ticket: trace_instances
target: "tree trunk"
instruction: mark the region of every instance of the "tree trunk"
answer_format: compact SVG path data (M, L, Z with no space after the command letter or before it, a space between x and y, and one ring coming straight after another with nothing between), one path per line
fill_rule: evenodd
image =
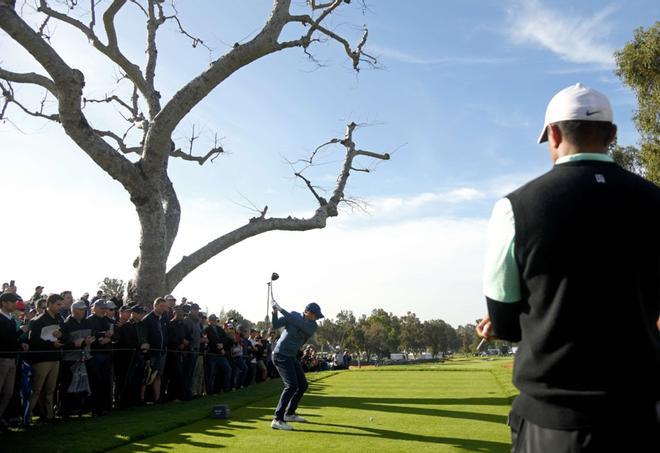
M134 279L129 283L128 300L150 308L156 298L164 296L168 291L166 279L166 264L173 239L168 236L166 217L162 203L155 197L144 203L135 202L141 229L139 248L140 252L135 268Z

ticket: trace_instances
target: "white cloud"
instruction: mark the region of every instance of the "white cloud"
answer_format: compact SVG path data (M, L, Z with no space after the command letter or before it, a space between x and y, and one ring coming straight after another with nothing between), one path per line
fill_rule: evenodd
M374 44L370 46L370 51L379 57L386 66L388 60L418 65L468 65L491 64L500 64L513 61L509 58L470 56L459 56L435 57L421 56L401 50L395 49Z
M556 54L563 60L574 63L598 64L605 68L613 67L613 47L607 44L606 39L611 27L607 19L615 12L615 7L609 6L597 12L590 17L578 15L574 10L561 11L552 9L544 5L538 0L520 0L509 12L510 22L509 35L512 40L520 44L531 43L547 49Z
M455 204L483 199L486 195L475 188L469 187L462 187L443 192L426 192L407 197L387 197L371 199L367 201L372 213L389 213L394 211L403 212L414 211L429 205L442 203L449 204Z

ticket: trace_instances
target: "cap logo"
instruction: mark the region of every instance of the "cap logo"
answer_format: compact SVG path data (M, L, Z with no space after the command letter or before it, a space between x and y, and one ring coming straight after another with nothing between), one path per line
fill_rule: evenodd
M587 110L586 112L586 116L591 116L595 114L600 113L600 110L591 111Z
M595 178L597 183L600 183L605 184L606 182L605 177L601 174L595 174Z

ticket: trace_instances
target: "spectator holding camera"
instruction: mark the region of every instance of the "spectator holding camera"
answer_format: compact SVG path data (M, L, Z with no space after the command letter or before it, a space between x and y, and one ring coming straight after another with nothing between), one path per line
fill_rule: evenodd
M61 374L60 399L61 403L60 414L64 417L68 417L76 410L80 415L86 407L87 392L75 392L70 390L74 371L77 364L85 366L87 361L91 358L90 347L95 340L89 320L85 318L86 304L82 301L76 301L70 306L71 314L64 322L63 326L64 350L61 366Z
M30 356L32 367L32 391L27 417L30 421L31 414L40 398L44 394L43 404L44 421L52 421L54 417L54 398L60 366L61 350L64 344L61 340L63 335L62 331L63 321L60 315L63 298L58 294L50 294L47 298L45 311L31 322L28 337L30 349L36 352Z

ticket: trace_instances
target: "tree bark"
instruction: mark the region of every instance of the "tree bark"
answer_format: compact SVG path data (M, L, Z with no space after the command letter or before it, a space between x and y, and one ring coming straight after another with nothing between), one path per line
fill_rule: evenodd
M166 280L166 264L170 249L165 246L168 237L166 217L162 202L155 196L145 201L135 203L140 225L139 257L133 279L130 283L129 294L129 300L145 306L150 306L156 298L164 296L168 291Z

